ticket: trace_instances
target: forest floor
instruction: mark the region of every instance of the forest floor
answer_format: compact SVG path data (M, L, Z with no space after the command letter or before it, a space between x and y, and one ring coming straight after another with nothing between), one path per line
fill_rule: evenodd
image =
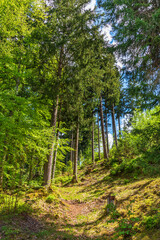
M157 227L156 222L159 217L160 197L160 178L136 178L138 179L117 177L112 178L107 171L107 168L100 163L93 168L87 168L79 171L79 182L75 184L67 183L61 186L54 186L48 193L42 188L37 190L30 189L20 197L23 204L19 203L18 211L14 213L10 212L0 215L0 239L7 240L21 239L28 240L26 239L62 240L101 239L105 240L109 239L126 239L149 240L160 240L160 228ZM107 200L108 196L115 196L116 202L115 204L116 208L112 205L107 206Z

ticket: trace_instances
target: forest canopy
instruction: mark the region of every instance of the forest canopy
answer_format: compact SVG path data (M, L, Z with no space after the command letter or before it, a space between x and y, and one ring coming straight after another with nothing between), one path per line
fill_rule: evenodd
M59 174L70 167L69 171L73 171L73 183L78 181L77 167L86 161L94 163L98 159L104 158L108 162L112 157L110 153L111 144L110 137L117 152L126 137L126 133L122 133L122 129L127 131L127 125L131 125L134 130L134 111L138 109L147 113L146 109L151 109L159 104L159 5L158 1L98 1L98 7L92 10L85 7L91 1L83 0L56 1L26 0L21 1L14 0L10 1L1 1L0 14L0 88L0 125L1 129L0 138L0 182L1 188L10 187L14 188L27 182L29 184L34 180L49 187ZM112 46L105 39L100 30L106 24L111 24L113 40L117 42ZM123 61L123 67L120 72L116 66L115 54ZM16 180L11 179L13 172ZM125 118L130 119L125 124ZM128 137L132 139L132 132ZM99 5L101 11L97 10Z
M99 0L95 1L83 0L0 0L0 239L17 239L75 240L88 239L127 240L158 240L160 235L159 189L160 185L160 10L160 4L158 0ZM106 34L110 34L111 41L107 40ZM96 7L90 7L94 2ZM122 67L117 67L120 62ZM106 29L112 29L106 33Z

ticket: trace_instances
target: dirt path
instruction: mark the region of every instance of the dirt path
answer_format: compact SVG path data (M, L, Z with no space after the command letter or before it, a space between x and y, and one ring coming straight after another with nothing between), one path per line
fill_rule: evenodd
M75 200L63 200L68 207L67 212L66 210L66 215L69 221L69 222L76 223L81 222L81 220L85 220L87 223L89 220L89 215L90 215L95 211L103 207L102 206L104 205L105 201L97 201L83 202L81 203Z
M69 208L67 212L67 216L71 219L76 219L78 215L84 215L88 214L91 210L91 206L89 204L85 203L78 203L77 201L73 200L63 200L67 203L65 204L68 204Z

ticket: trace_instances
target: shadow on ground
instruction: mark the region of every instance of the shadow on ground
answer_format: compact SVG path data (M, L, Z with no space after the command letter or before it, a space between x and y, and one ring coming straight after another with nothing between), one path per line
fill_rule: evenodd
M7 240L33 240L37 239L52 240L83 240L95 239L93 240L110 239L106 236L95 236L89 237L84 234L81 235L77 233L77 234L74 233L69 233L63 230L63 226L66 230L66 228L71 232L74 228L78 229L84 227L84 225L92 227L92 226L96 224L96 222L101 219L100 218L96 221L87 223L86 225L86 222L79 224L71 224L67 223L57 224L53 221L50 223L47 222L47 219L52 219L52 215L47 214L42 218L38 218L38 217L31 214L23 213L19 214L5 215L0 217L0 239Z

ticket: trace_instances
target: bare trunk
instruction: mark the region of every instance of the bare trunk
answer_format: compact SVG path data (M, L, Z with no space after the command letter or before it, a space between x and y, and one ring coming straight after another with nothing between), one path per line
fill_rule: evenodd
M115 118L114 105L113 103L112 106L112 123L113 131L113 135L116 146L117 146L117 134L116 129Z
M73 132L72 130L71 139L71 148L74 148L73 144L74 146L73 140L74 142L73 136ZM70 160L72 163L72 167L73 165L73 150L71 150L70 155Z
M121 134L121 127L120 120L120 116L118 116L118 120L119 132L119 137Z
M52 168L53 157L55 141L55 132L57 119L58 107L59 100L59 96L57 96L56 105L57 106L53 106L53 112L52 117L51 124L53 128L52 137L52 143L50 151L50 154L48 156L48 160L45 164L44 169L44 184L48 186L50 186L51 182L51 178Z
M59 130L57 130L56 141L56 145L54 153L53 164L52 177L52 181L55 177L56 163L57 156L58 144L59 134Z
M100 136L99 123L99 111L98 113L98 149L99 161L101 158L100 145Z
M52 178L51 176L52 180L53 180L55 176L56 164L57 156L58 146L59 136L59 132L61 117L61 109L62 105L61 107L62 103L60 106L59 114L58 123L58 127L56 135L56 141L55 139L56 143L56 144L54 152L53 164L52 169Z
M72 182L74 183L78 182L77 177L77 171L78 157L78 150L79 136L79 123L77 123L76 139L75 148L74 164L73 174L73 177Z
M108 132L108 124L107 111L107 102L105 99L105 106L106 120L106 126L105 124L106 129L106 133L107 145L107 151L109 154L109 145Z
M75 145L76 139L74 137L74 132L73 134L73 148L74 150L72 150L72 167L74 170L74 161L75 149L75 147L76 143Z
M55 141L55 135L56 125L58 109L59 99L59 95L57 95L56 106L53 105L52 117L51 122L51 127L53 127L52 139L52 143L49 156L48 157L47 161L44 167L44 185L48 186L49 187L51 183L52 166L53 160L54 147ZM63 59L63 47L61 47L59 59L58 62L60 63L58 64L57 79L60 80L61 78L62 69Z
M92 163L95 164L94 150L94 118L92 121Z
M157 7L159 7L160 5L158 0L156 0Z
M103 114L102 101L102 97L100 97L100 110L101 124L101 129L102 135L103 147L104 159L108 159L108 154L106 146L105 134L104 129L104 123Z

